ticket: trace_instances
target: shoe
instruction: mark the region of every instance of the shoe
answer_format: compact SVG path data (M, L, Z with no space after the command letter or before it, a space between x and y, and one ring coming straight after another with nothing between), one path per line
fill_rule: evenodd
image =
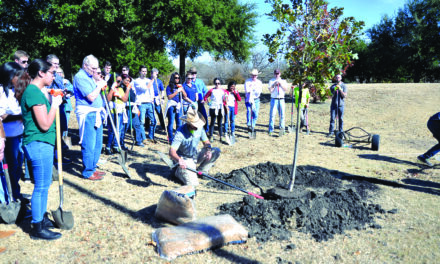
M96 170L94 173L95 174L99 176L104 176L107 174L105 172Z
M48 215L50 215L46 212L43 217L43 226L46 228L55 228L55 222L49 219Z
M433 167L434 165L427 159L422 156L424 155L420 155L416 158L425 165L429 167Z
M269 137L270 136L273 136L273 132L268 132Z
M111 149L107 148L106 147L104 151L106 155L112 155L113 153L113 151Z
M93 181L98 181L103 179L103 177L99 175L95 174L97 173L92 173L94 174L88 178L85 178L85 179Z
M306 131L306 135L309 135L310 133L310 129L307 129Z
M279 132L279 137L282 137L285 133L284 129L281 129Z
M145 146L141 141L140 143L136 143L135 145L140 147L144 147Z
M157 144L157 141L154 139L147 139L148 142L155 144Z
M327 134L327 137L331 137L334 136L334 132L331 132Z
M46 228L43 223L43 221L40 222L31 224L30 238L34 239L53 240L57 239L61 237L61 234L56 232L51 231Z
M120 153L120 152L119 148L115 147L112 148L112 153L116 154L114 153Z
M31 201L27 198L22 197L22 198L19 199L22 205L25 205L30 204Z

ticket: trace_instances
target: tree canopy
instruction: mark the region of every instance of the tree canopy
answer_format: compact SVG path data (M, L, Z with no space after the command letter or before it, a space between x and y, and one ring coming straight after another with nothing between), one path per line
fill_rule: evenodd
M350 66L357 55L351 52L351 46L355 43L365 22L357 22L353 17L342 18L343 12L343 8L333 8L328 10L328 3L323 0L296 0L292 1L292 5L284 4L283 0L266 0L272 4L273 9L268 15L275 21L279 23L279 28L275 34L269 35L265 35L265 43L269 48L272 59L281 54L288 63L288 69L284 74L284 76L292 79L294 84L300 85L307 81L313 82L320 92L324 93L324 88L326 81L332 78L337 74L344 73L349 65Z
M194 58L203 51L208 51L218 58L233 58L240 61L247 59L252 43L251 35L255 20L256 14L251 12L253 4L240 5L236 0L213 1L209 0L194 1L180 0L172 1L134 0L120 1L98 0L45 0L0 1L0 44L3 48L0 52L0 62L10 61L13 53L18 49L24 50L30 54L31 58L44 57L51 53L56 54L60 59L66 75L75 74L86 55L93 54L102 62L109 60L113 65L115 70L119 70L124 64L136 69L142 64L158 68L161 72L168 73L174 70L166 48L171 47L172 54L179 54L184 62L186 56Z

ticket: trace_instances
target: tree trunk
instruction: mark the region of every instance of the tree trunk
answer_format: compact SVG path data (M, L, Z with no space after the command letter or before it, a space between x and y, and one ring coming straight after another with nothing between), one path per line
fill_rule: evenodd
M182 83L184 79L185 81L185 66L187 51L182 48L179 48L179 74L181 78L180 80Z

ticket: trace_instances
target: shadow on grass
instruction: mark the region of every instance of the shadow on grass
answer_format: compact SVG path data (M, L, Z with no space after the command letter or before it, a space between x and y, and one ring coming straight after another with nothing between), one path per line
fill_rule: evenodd
M255 264L260 263L260 262L243 257L227 251L227 250L219 248L220 249L214 249L212 252L219 257L220 257L224 258L233 263L244 263Z
M403 180L404 184L393 181L363 176L354 175L342 172L338 172L336 176L342 180L349 180L364 181L379 185L390 186L390 187L407 189L408 190L426 193L440 196L440 184L433 182L414 179L407 179Z
M99 195L67 179L63 179L65 184L90 197L91 198L101 202L107 206L109 206L131 217L136 220L139 220L150 225L154 228L162 227L164 225L161 221L157 220L154 216L156 208L156 205L152 205L148 207L142 209L138 211L132 210L127 208L121 204L105 197Z

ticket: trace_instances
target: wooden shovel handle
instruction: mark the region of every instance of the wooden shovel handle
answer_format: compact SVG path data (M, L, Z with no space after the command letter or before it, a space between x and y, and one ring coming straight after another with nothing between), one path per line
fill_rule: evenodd
M59 185L61 186L63 185L62 166L62 159L61 144L60 125L60 121L59 106L56 111L56 136L57 154L58 167Z

